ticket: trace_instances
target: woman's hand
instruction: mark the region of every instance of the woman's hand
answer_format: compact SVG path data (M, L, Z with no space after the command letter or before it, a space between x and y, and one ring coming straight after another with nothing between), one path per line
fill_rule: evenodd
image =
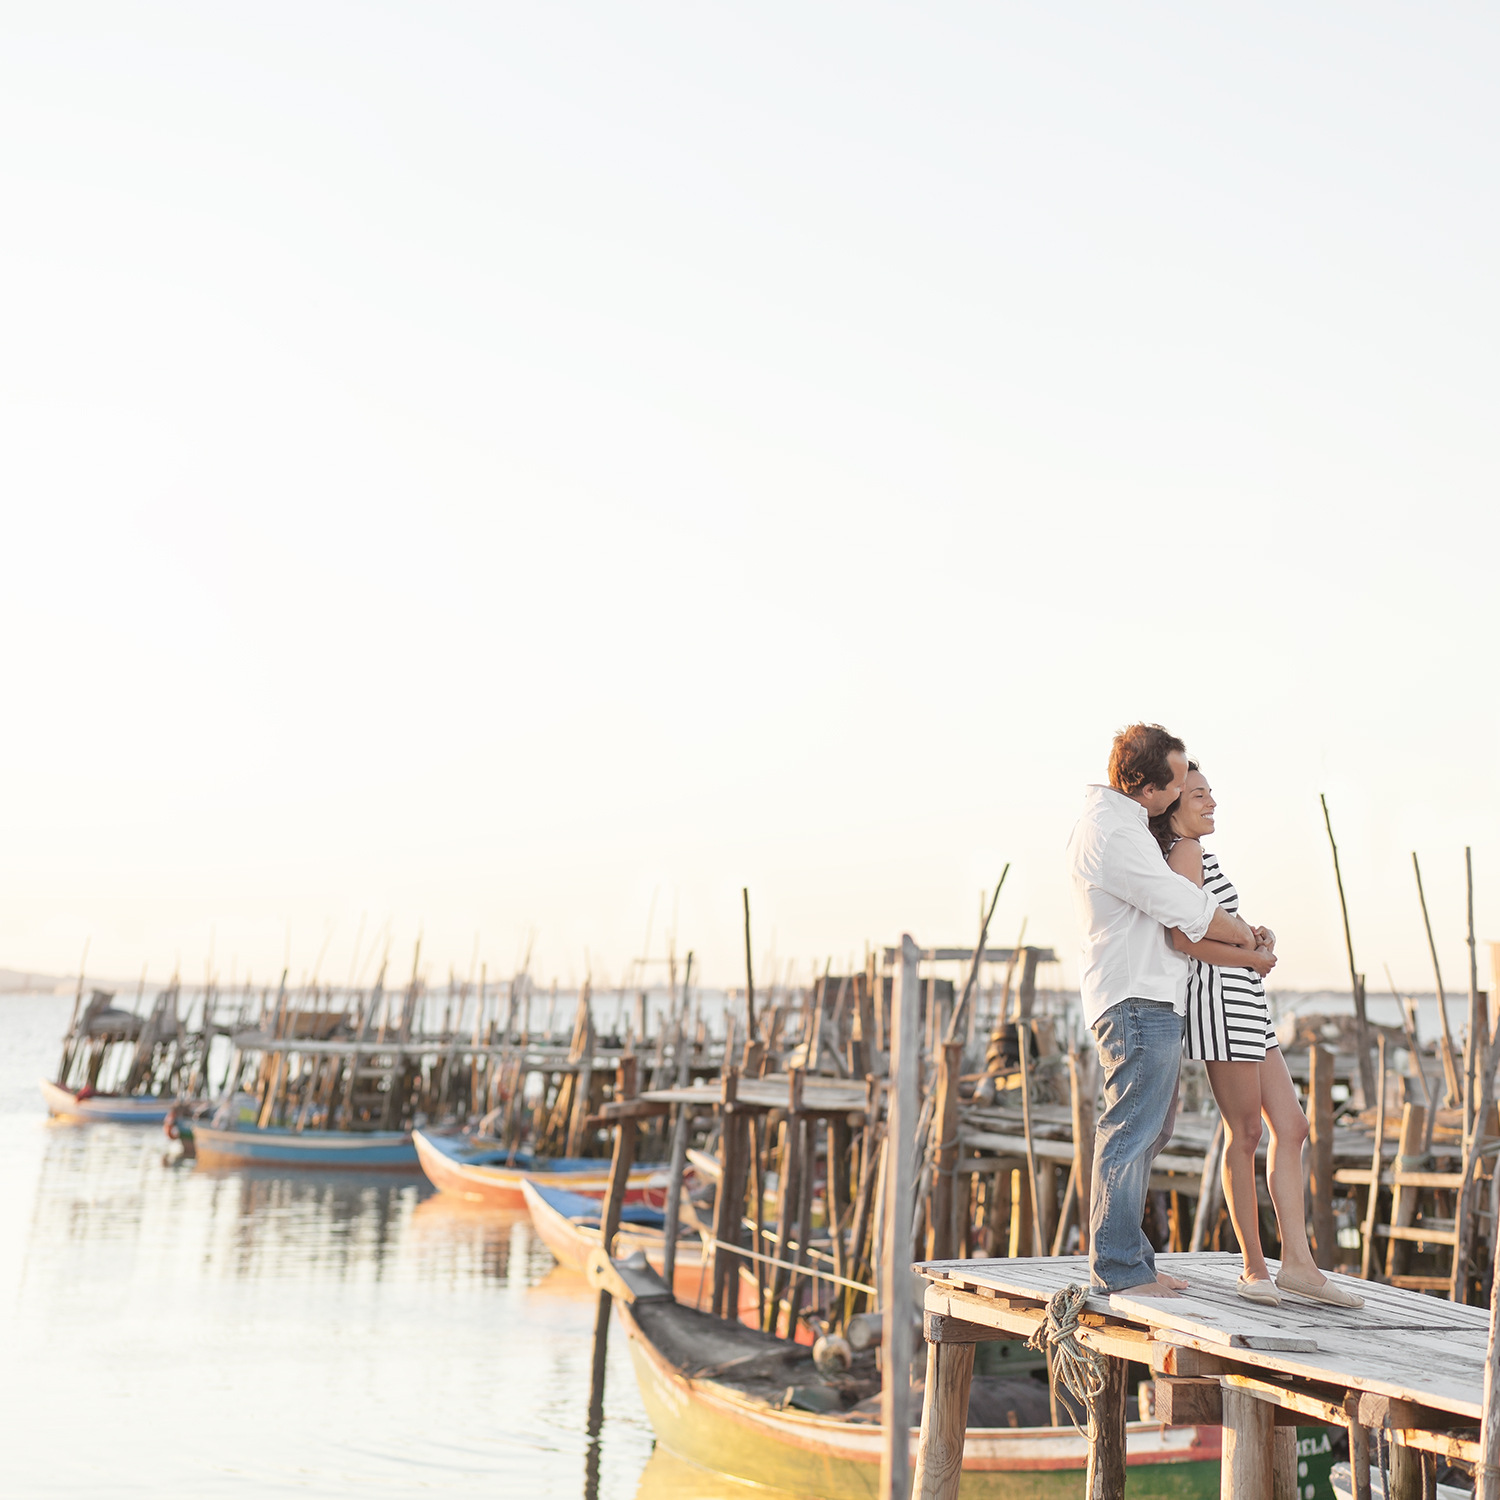
M1257 946L1266 948L1274 953L1276 938L1274 932L1266 927L1254 927L1257 940Z
M1278 962L1277 956L1270 948L1262 946L1257 948L1244 959L1244 967L1254 970L1260 977L1265 978Z

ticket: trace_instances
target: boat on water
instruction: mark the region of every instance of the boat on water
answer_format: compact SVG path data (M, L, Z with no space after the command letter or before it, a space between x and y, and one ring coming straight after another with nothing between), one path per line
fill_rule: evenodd
M57 1118L118 1123L160 1125L169 1113L180 1101L173 1098L162 1098L146 1095L124 1095L93 1092L86 1087L75 1090L44 1079L38 1081L50 1115Z
M562 1189L589 1198L602 1199L608 1185L610 1166L609 1158L569 1158L537 1159L529 1152L504 1149L496 1143L457 1136L443 1136L416 1129L411 1136L423 1172L439 1190L457 1194L469 1201L496 1207L526 1208L521 1182L528 1179L539 1186ZM659 1210L664 1207L667 1177L657 1166L636 1167L630 1174L625 1204L644 1204Z
M414 1172L421 1170L410 1131L370 1131L350 1132L315 1130L296 1131L281 1127L224 1129L198 1119L189 1127L198 1162L205 1167L245 1165L293 1168Z
M645 1408L660 1445L688 1463L744 1482L822 1500L864 1500L877 1492L883 1434L879 1421L879 1379L872 1350L857 1356L845 1375L823 1378L806 1347L684 1305L670 1297L658 1279L661 1295L616 1301ZM962 1500L1060 1500L1079 1495L1087 1464L1088 1441L1072 1427L1047 1426L1047 1386L1023 1373L974 1376L960 1490ZM1128 1422L1126 1444L1132 1500L1210 1500L1220 1494L1221 1428ZM914 1463L919 1430L910 1431Z
M600 1245L601 1200L523 1178L522 1191L530 1217L538 1236L563 1268L580 1273L586 1271L589 1254ZM616 1256L627 1256L640 1249L655 1272L662 1275L665 1249L664 1212L640 1202L624 1206L615 1242ZM674 1272L674 1290L677 1296L696 1305L711 1293L711 1258L703 1255L700 1236L689 1231L679 1235Z

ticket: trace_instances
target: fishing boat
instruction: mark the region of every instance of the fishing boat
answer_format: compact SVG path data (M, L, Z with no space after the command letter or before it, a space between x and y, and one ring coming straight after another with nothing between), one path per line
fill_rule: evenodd
M178 1101L172 1098L94 1093L86 1089L74 1090L44 1079L39 1081L41 1090L51 1116L66 1119L152 1125L160 1125Z
M416 1172L420 1166L411 1133L400 1131L347 1132L314 1130L299 1132L280 1127L225 1129L200 1120L192 1123L191 1132L199 1164L208 1167L244 1165L298 1168Z
M411 1136L423 1172L438 1189L495 1207L526 1208L521 1182L528 1179L542 1187L559 1188L589 1198L602 1198L608 1185L610 1163L607 1158L575 1158L537 1159L529 1153L457 1136L440 1136L416 1129ZM666 1174L650 1164L631 1171L625 1201L627 1205L643 1203L660 1210L665 1205Z
M601 1200L522 1178L522 1191L530 1217L539 1238L565 1269L584 1273L590 1252L600 1245ZM640 1249L654 1271L662 1274L665 1248L664 1213L643 1203L627 1204L621 1212L621 1228L615 1239L616 1255L627 1256ZM695 1305L712 1290L707 1270L712 1260L703 1256L700 1238L689 1232L679 1237L673 1278L676 1295Z
M865 1352L843 1376L822 1377L809 1349L673 1301L659 1281L660 1295L615 1302L627 1335L641 1396L659 1444L691 1464L749 1483L822 1500L863 1500L877 1492L883 1442L873 1350ZM1046 1386L1025 1375L975 1376L969 1418L996 1425L971 1425L966 1433L960 1495L966 1500L1058 1500L1079 1495L1088 1459L1088 1440L1073 1428L1028 1424L1027 1418L1046 1417ZM1220 1493L1221 1428L1128 1422L1126 1446L1131 1496L1144 1500L1208 1500ZM911 1429L911 1453L915 1462L919 1431ZM650 1275L642 1265L632 1280Z

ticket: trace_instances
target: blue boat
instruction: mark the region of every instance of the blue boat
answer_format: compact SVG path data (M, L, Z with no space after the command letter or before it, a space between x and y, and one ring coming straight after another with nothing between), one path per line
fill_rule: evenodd
M246 1165L300 1168L419 1172L420 1165L410 1132L392 1131L345 1132L316 1130L297 1132L282 1127L221 1129L200 1120L192 1123L192 1137L199 1164L210 1167Z

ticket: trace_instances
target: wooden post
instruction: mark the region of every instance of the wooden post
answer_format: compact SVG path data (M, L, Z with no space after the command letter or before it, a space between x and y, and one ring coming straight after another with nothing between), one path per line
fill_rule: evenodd
M1097 1435L1089 1450L1085 1494L1086 1500L1123 1500L1125 1493L1125 1438L1128 1366L1127 1361L1106 1356L1106 1380L1096 1404Z
M937 1148L926 1244L926 1258L932 1260L956 1258L958 1252L952 1231L958 1132L959 1080L962 1064L963 1043L949 1040L940 1047L934 1113Z
M1042 1225L1044 1210L1038 1191L1038 1182L1030 1106L1030 1070L1028 1064L1030 1029L1029 1021L1024 1018L1017 1022L1023 1116L1023 1128L1026 1150L1029 1194L1032 1206L1031 1221L1031 1255L1039 1258L1045 1254ZM1028 958L1035 950L1026 949Z
M755 1012L755 1002L751 945L750 907L748 888L742 888L744 919L745 955L747 981L746 992L746 1013L747 1043L756 1039Z
M634 1121L621 1121L617 1127L611 1171L601 1218L601 1244L606 1254L612 1253L614 1239L618 1229L636 1149L637 1127ZM596 1432L601 1421L606 1369L608 1335L612 1304L611 1293L601 1289L597 1306L594 1336L589 1414L589 1429Z
M1386 1104L1386 1038L1383 1032L1378 1036L1378 1055L1379 1077L1376 1086L1376 1110L1372 1162L1372 1176L1367 1200L1361 1259L1361 1277L1369 1280L1374 1263L1377 1211L1380 1194L1380 1179L1383 1163L1383 1146Z
M1332 1269L1337 1263L1336 1231L1332 1205L1333 1167L1333 1106L1332 1102L1333 1058L1326 1048L1316 1044L1310 1050L1310 1145L1313 1251L1315 1262L1323 1270Z
M910 1493L913 1500L957 1500L962 1474L963 1455L975 1344L928 1342L925 1390L916 1467Z
M1420 1104L1409 1103L1404 1106L1397 1158L1398 1168L1422 1155L1428 1116L1427 1108ZM1391 1227L1409 1228L1414 1219L1418 1193L1417 1188L1397 1186L1392 1191ZM1385 1270L1386 1281L1406 1272L1410 1243L1393 1237L1388 1242Z
M910 1144L918 1122L917 1087L920 1064L920 950L909 935L903 933L895 971L892 995L890 1074L892 1081L888 1097L888 1181L885 1196L881 1266L882 1364L881 1417L883 1437L879 1500L910 1500L910 1368L914 1351L914 1292L909 1260L914 1191L914 1166Z
M1075 1048L1068 1053L1068 1061L1072 1106L1075 1178L1080 1236L1079 1253L1087 1255L1090 1251L1091 1185L1095 1139L1093 1071L1080 1057Z
M1274 1408L1251 1393L1226 1385L1221 1391L1222 1415L1221 1500L1272 1500L1275 1465L1273 1443Z
M1475 1500L1500 1500L1500 1332L1496 1329L1500 1321L1500 1295L1492 1295L1484 1376L1480 1444L1480 1460L1475 1470Z
M1479 1156L1494 1099L1495 1074L1500 1035L1492 1042L1488 1032L1486 996L1479 991L1480 1030L1477 1039L1470 1049L1475 1059L1473 1081L1477 1097L1472 1112L1472 1126L1464 1142L1461 1186L1458 1194L1455 1221L1456 1240L1449 1296L1456 1302L1466 1302L1468 1289L1468 1262L1474 1239L1477 1215L1475 1197Z
M1293 1426L1278 1426L1273 1426L1273 1469L1272 1500L1301 1500L1301 1488L1298 1477L1297 1428Z
M1390 1494L1387 1500L1424 1500L1423 1480L1424 1454L1420 1451L1401 1444L1391 1443L1389 1447L1390 1481Z
M724 1244L740 1244L743 1189L737 1194L735 1190L736 1181L741 1182L739 1141L741 1133L736 1112L738 1069L726 1066L721 1087L720 1174L715 1205L714 1232L717 1242L713 1251L713 1285L711 1307L714 1316L723 1316L733 1321L738 1318L738 1275L739 1257L723 1248Z
M1355 1500L1371 1500L1369 1444L1367 1430L1359 1420L1359 1393L1352 1390L1347 1396L1344 1403L1348 1436L1352 1485Z

